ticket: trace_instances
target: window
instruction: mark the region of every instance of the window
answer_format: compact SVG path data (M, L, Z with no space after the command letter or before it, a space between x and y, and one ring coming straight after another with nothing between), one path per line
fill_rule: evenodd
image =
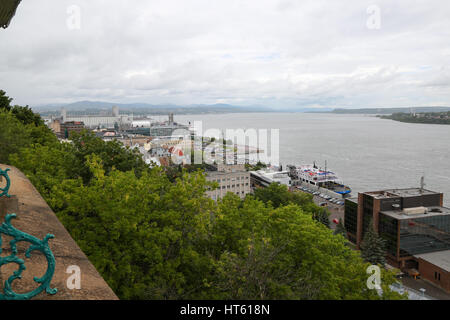
M402 257L431 252L441 251L450 249L450 215L439 215L421 218L402 219L400 222L400 256Z
M398 220L383 214L379 214L379 234L381 238L385 240L385 248L387 252L393 256L397 256L397 247L398 243L397 239L398 233Z
M357 217L358 205L352 201L346 200L345 203L345 213L344 215L345 227L347 231L348 232L354 235L356 235L357 231Z

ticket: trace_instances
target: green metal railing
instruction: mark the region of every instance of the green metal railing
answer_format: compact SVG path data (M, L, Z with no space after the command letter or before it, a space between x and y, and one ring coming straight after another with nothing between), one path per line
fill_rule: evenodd
M10 195L8 194L10 186L11 183L7 172L11 169L5 169L5 171L4 172L1 168L0 170L0 178L3 177L6 179L6 186L3 188L0 187L0 191L1 191L0 195L0 199L2 196L10 197Z
M47 242L55 236L51 234L47 234L43 240L37 238L22 231L17 229L11 224L11 220L17 216L14 214L7 214L4 222L0 226L0 254L4 252L3 243L3 234L12 238L9 242L10 250L8 250L11 255L5 256L0 256L0 268L5 265L10 264L16 264L19 268L3 282L2 274L0 271L0 283L3 288L3 293L0 292L0 300L26 300L31 299L45 290L49 294L56 294L58 289L49 287L55 271L55 258ZM24 260L18 257L17 243L26 242L31 244L25 252L25 257L30 258L32 252L37 251L41 252L45 257L47 261L47 269L45 274L41 277L34 277L34 282L41 284L35 289L26 293L17 293L12 289L12 285L15 280L22 278L22 273L26 269ZM8 173L9 169L3 170L0 169L0 177L6 178L6 187L0 188L1 192L0 197L11 197L8 193L11 183Z
M13 263L17 265L18 269L6 280L3 289L3 294L0 293L0 300L29 300L45 290L49 294L56 294L58 289L49 287L55 270L55 258L48 244L49 239L54 238L54 235L49 234L42 240L21 231L12 226L11 219L15 218L16 214L10 214L6 216L5 221L0 227L0 255L3 251L2 244L2 235L6 235L14 238L9 242L11 249L11 255L4 257L0 257L0 268L4 265ZM31 258L31 252L36 251L40 251L46 258L48 264L46 273L41 277L34 277L34 281L40 284L38 288L26 293L17 293L12 290L12 284L14 280L22 278L22 272L26 269L24 260L20 259L17 255L17 242L29 242L31 244L25 253L26 258Z

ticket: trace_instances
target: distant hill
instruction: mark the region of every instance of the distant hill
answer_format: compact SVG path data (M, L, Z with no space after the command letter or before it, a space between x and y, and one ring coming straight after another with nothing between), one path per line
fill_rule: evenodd
M331 111L331 113L340 114L384 114L403 113L407 113L414 112L412 113L431 112L443 112L450 111L450 107L434 106L429 107L413 107L391 108L373 108L351 109L335 109Z
M412 112L416 113L427 112L443 112L450 111L450 107L437 106L425 107L376 108L370 108L350 109L338 108L334 109L328 108L317 108L309 107L287 108L281 109L262 106L239 106L228 104L192 104L186 105L164 104L134 103L117 103L101 101L79 101L72 103L52 104L36 106L32 106L32 109L44 116L53 115L59 115L61 107L65 107L68 113L73 115L78 114L106 114L110 113L113 106L118 106L121 114L130 114L141 115L152 114L156 115L161 114L166 114L170 112L177 114L238 113L269 112L295 112L318 113L349 114L372 114L387 115L395 113L408 113Z
M90 114L101 114L106 112L110 112L113 106L118 106L121 113L146 114L166 114L170 112L178 114L220 113L259 112L274 112L275 110L269 108L257 106L244 107L225 104L201 105L203 104L181 106L179 105L168 104L164 105L156 105L144 103L131 103L127 104L97 101L81 101L67 104L51 104L32 107L33 110L43 115L58 113L63 106L69 114L85 113Z
M66 109L68 113L73 115L80 114L105 114L110 113L113 106L118 106L121 114L132 114L136 115L153 114L166 114L170 112L177 114L195 114L218 113L242 113L265 112L317 112L332 111L332 109L302 108L279 109L260 106L239 106L227 104L199 104L181 105L167 104L157 105L145 103L117 103L98 101L79 101L74 103L62 104L52 104L36 106L32 106L32 109L44 116L55 115L59 115L62 107Z

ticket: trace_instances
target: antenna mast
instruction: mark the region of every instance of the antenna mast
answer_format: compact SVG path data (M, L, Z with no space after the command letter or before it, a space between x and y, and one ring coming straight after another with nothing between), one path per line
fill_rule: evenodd
M423 193L425 184L425 179L424 174L421 178L420 187L420 192Z

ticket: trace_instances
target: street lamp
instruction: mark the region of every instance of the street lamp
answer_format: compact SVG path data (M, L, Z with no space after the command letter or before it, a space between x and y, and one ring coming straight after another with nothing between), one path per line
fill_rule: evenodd
M2 0L0 3L0 27L6 29L9 25L11 20L14 16L17 8L21 1L22 0Z

